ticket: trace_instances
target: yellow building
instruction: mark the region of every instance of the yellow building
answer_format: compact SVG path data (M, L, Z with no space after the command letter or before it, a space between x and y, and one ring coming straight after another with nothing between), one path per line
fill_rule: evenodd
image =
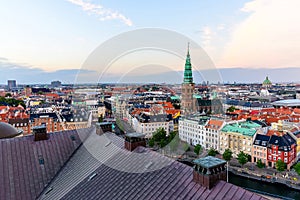
M252 154L252 150L253 138L256 133L257 129L261 127L259 124L249 121L236 121L238 122L228 124L224 126L220 133L220 153L224 153L225 149L230 149L232 152L234 157L235 157L242 151L247 154L251 155Z

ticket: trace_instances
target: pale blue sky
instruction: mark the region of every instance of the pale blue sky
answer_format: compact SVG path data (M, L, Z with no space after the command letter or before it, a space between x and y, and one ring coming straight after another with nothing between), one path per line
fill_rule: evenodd
M200 44L219 68L239 67L260 68L299 67L299 40L300 31L299 27L300 15L296 8L300 7L298 0L194 0L190 1L174 0L153 0L149 1L133 0L39 0L0 0L0 69L9 64L22 67L35 68L47 71L71 69L79 69L90 53L103 42L118 34L128 31L146 27L155 27L169 29L185 35ZM291 52L288 56L286 52Z

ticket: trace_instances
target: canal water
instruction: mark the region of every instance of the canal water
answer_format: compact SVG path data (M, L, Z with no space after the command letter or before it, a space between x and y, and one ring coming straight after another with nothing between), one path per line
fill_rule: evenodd
M233 184L244 188L254 192L260 193L260 192L272 195L273 193L274 197L285 199L291 199L300 200L300 191L292 189L284 185L276 183L271 183L263 182L243 177L241 177L229 172L229 182Z

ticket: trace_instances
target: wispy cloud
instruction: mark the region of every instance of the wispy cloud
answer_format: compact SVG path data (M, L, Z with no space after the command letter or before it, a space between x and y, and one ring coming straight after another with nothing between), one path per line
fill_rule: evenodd
M101 5L88 2L87 2L83 0L66 0L69 2L78 6L79 6L86 12L90 15L94 15L98 17L99 20L104 21L108 20L112 20L116 19L121 21L126 24L126 25L131 26L133 25L132 21L127 17L117 11L114 11L110 9L105 8Z
M202 36L202 42L204 46L206 46L210 45L211 41L213 37L214 33L211 29L210 27L206 26L204 27L203 27L201 32L202 32L201 38Z
M248 13L248 17L235 27L231 34L231 38L225 48L223 61L222 65L227 67L236 66L261 67L289 67L300 66L300 28L299 24L300 16L299 10L300 4L300 0L271 0L252 0L252 1L245 3L240 12Z

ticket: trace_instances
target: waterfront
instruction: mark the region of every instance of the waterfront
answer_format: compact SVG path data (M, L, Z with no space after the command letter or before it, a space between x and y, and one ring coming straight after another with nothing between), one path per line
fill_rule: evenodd
M239 176L229 172L229 182L235 185L240 186L253 191L257 191L257 193L261 193L259 192L271 194L278 198L293 199L300 199L300 191L295 190L290 188L285 185L280 184L276 183L269 183L251 179Z

